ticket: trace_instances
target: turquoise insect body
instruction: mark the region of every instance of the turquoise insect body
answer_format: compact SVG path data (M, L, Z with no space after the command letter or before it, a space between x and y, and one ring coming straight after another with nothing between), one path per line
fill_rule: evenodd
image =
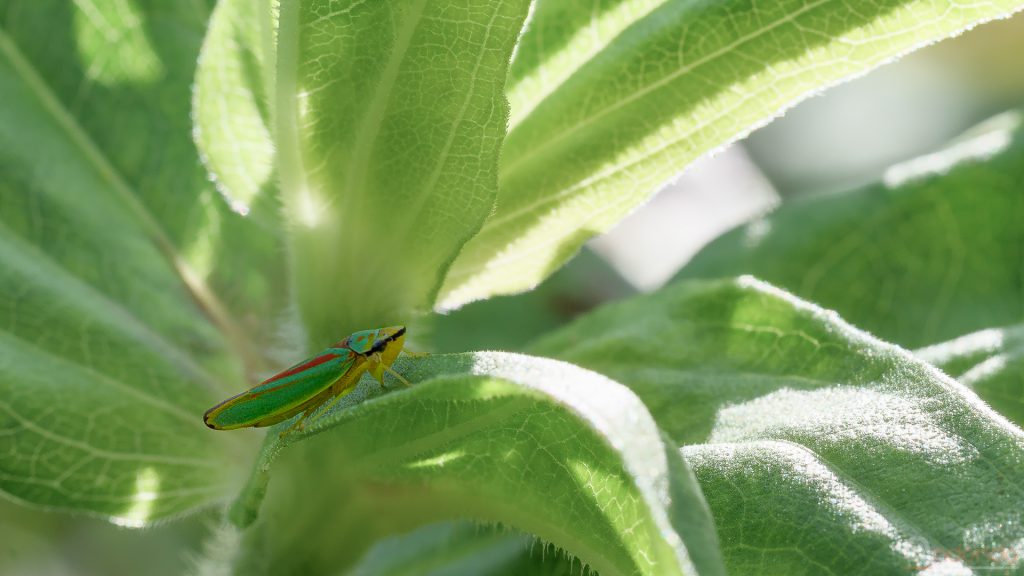
M302 412L302 416L291 428L300 427L306 418L326 402L331 401L328 407L355 388L361 375L366 371L383 384L383 374L387 370L408 386L407 381L389 368L402 351L406 329L403 325L356 332L321 352L271 377L252 388L224 401L204 413L204 422L210 428L220 430L267 426L282 422Z

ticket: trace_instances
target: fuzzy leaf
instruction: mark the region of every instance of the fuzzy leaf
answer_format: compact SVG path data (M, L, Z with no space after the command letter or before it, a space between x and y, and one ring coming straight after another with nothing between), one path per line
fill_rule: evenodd
M728 570L738 574L905 573L922 570L1020 571L1024 560L1018 552L1024 528L1017 520L1024 483L1024 432L994 412L967 389L905 351L860 332L831 313L746 276L737 280L681 282L654 293L604 308L538 342L533 349L606 374L631 387L643 399L662 428L686 446L683 453L694 468L713 513Z
M402 2L337 2L317 1L282 3L278 32L276 114L279 169L284 203L292 225L292 252L298 303L313 342L328 342L356 329L407 321L414 312L430 310L447 268L468 238L477 232L493 205L497 189L497 160L507 118L504 86L509 58L528 9L529 0L453 2L433 0Z
M983 124L944 149L890 168L885 182L846 193L812 197L789 202L767 216L724 235L701 251L680 273L678 278L711 278L751 273L835 310L859 326L903 346L912 347L939 342L978 330L1024 320L1024 151L1024 135L1019 114L1008 114Z
M919 357L937 366L974 391L996 410L1019 425L1024 427L1024 324L1010 327L987 329L958 338L951 341L927 347L916 352Z
M227 390L241 385L241 369L229 351L237 344L214 326L216 297L196 265L200 259L187 239L194 224L203 229L222 213L205 205L210 193L188 134L188 90L205 16L200 5L169 4L142 8L127 2L88 3L0 1L0 242L0 474L0 490L17 500L42 507L88 513L133 526L177 515L226 497L231 482L232 438L212 437L202 424L201 412ZM224 235L239 229L223 222Z
M694 2L679 0L540 0L518 51L509 89L513 123L503 149L499 197L496 210L449 270L440 301L448 309L476 299L530 289L560 266L587 239L608 229L698 157L742 136L806 96L890 60L921 45L944 38L983 21L1006 15L1024 6L1021 0L966 3L955 0L884 0L864 3L841 0L726 1Z
M290 445L274 463L280 449L275 436L239 506L255 507L269 474L269 494L260 521L250 533L248 548L261 554L242 554L239 572L330 574L355 561L359 552L381 537L434 520L459 517L504 524L530 532L570 553L604 574L722 574L714 533L696 485L675 447L667 443L641 402L624 387L604 377L560 362L502 352L433 356L397 364L397 369L415 384L411 389L358 403L359 397L283 441ZM313 476L330 491L315 492L307 480ZM344 547L327 545L342 539Z

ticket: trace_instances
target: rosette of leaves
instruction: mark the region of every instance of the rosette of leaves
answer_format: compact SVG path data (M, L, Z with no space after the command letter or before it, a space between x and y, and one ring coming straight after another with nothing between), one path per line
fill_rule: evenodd
M608 228L693 160L744 135L805 96L923 45L1020 9L1019 0L974 4L897 0L860 5L843 2L536 1L438 1L81 2L0 1L0 468L0 491L21 504L141 527L212 507L225 521L199 568L264 573L499 573L592 570L605 574L759 573L1019 569L1022 432L965 388L916 357L854 328L823 308L752 278L690 281L596 312L517 353L467 351L396 364L417 386L391 395L367 381L336 410L282 441L273 430L259 448L260 432L214 433L201 426L205 407L354 329L415 321L471 301L528 290L559 268L586 239ZM952 226L1000 235L957 243L957 282L934 282L924 266L905 275L929 293L922 313L897 284L885 310L862 306L852 283L848 299L787 284L771 269L745 270L734 250L708 250L685 275L715 277L755 272L903 346L917 347L1021 321L1020 265L1010 222L1019 206L1020 137L1009 127L984 154L945 154L947 169L854 195L881 216L933 194L952 204L979 185L1008 194L981 199L976 222L953 210ZM921 351L970 385L986 359ZM797 214L785 234L812 234L799 210L840 214L849 207L782 207ZM997 299L980 315L971 307L983 280L999 277ZM542 542L497 530L433 523L455 518L521 530ZM1013 358L1010 336L984 353ZM793 268L815 273L776 244L768 243ZM870 275L839 263L829 269L869 281ZM950 230L921 226L923 244ZM986 242L1012 242L993 259ZM920 340L909 329L925 317Z

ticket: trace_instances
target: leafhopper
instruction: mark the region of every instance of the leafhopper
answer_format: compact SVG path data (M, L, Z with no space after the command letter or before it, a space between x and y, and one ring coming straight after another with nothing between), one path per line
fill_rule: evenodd
M302 415L282 436L294 429L301 429L306 419L324 405L324 412L355 388L362 374L367 371L383 385L383 372L387 371L408 387L409 382L390 367L403 349L406 328L402 325L356 332L315 355L269 378L252 388L220 403L205 412L204 421L208 427L217 430L229 430L248 427L264 427L284 421L302 412Z

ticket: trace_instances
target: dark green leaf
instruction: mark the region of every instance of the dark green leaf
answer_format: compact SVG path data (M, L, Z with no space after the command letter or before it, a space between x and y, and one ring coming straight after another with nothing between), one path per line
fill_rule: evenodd
M494 350L519 351L531 341L607 301L626 297L636 292L624 279L599 256L589 250L585 250L535 290L523 294L499 297L473 303L444 315L427 316L411 331L416 337L428 343L434 352L459 352L467 350Z

